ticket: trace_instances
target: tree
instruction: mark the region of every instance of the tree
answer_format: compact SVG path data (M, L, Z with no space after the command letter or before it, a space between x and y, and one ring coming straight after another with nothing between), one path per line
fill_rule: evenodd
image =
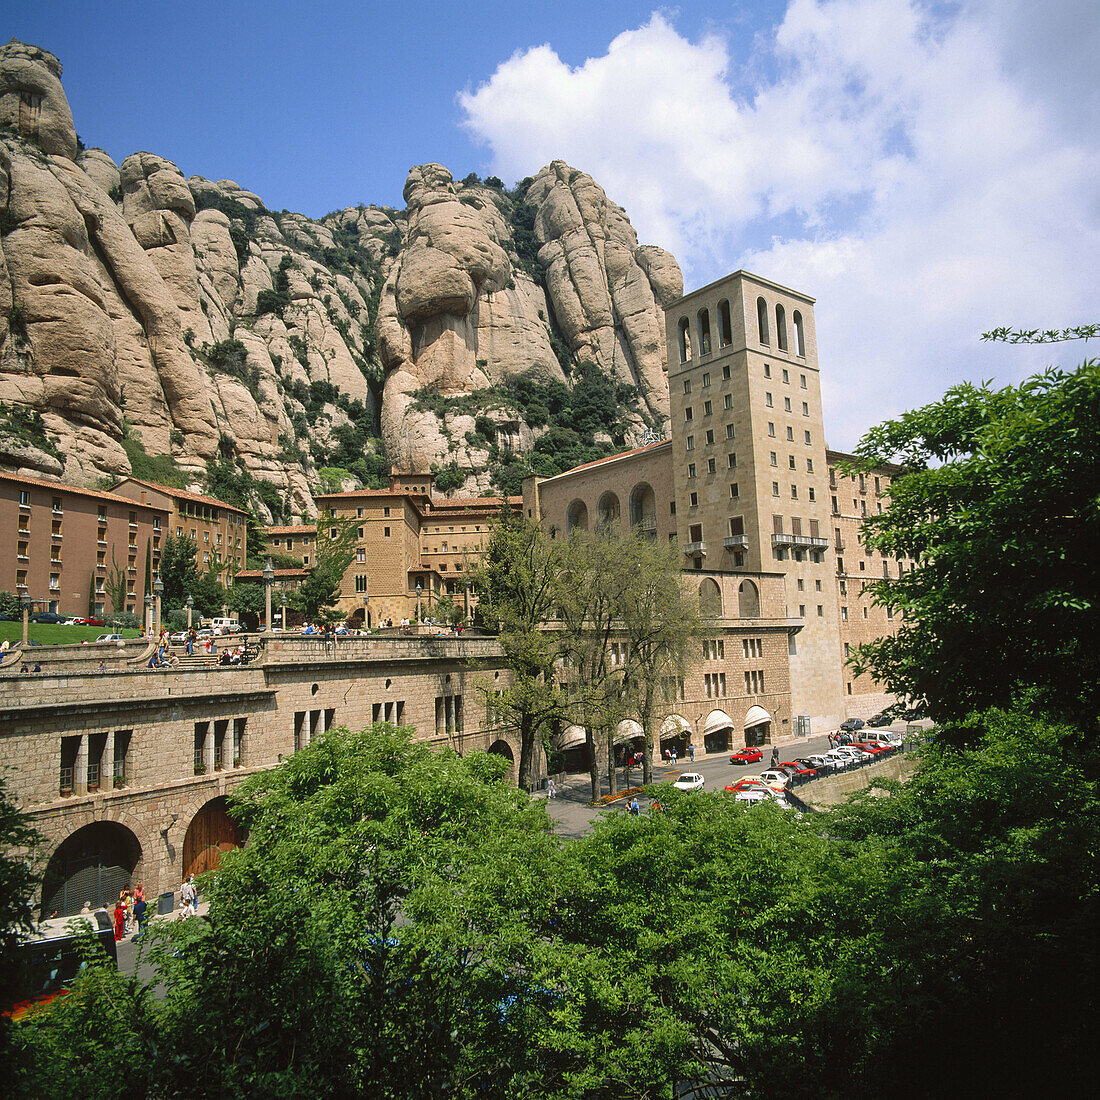
M266 596L263 584L256 583L238 582L228 589L226 595L227 606L238 613L241 618L247 620L253 628L258 625L261 615L266 612Z
M326 620L332 617L340 593L345 571L354 558L357 539L357 520L353 517L338 517L326 510L318 515L315 540L314 566L297 591L288 595L288 602L310 619Z
M193 595L199 584L199 574L196 565L197 548L194 540L188 537L168 535L163 546L160 564L160 574L164 589L162 606L166 608L179 608L184 606L188 596Z
M35 880L27 860L20 854L21 850L30 849L39 838L29 821L8 794L5 780L0 776L0 989L6 990L14 988L13 969L16 947L20 934L32 927L31 897L35 886Z
M104 581L104 590L110 600L112 608L115 613L122 613L126 610L127 587L127 580L125 570L117 561L112 547L111 567L108 571Z
M1021 683L1042 686L1045 706L1058 713L1078 716L1092 731L1100 706L1100 457L1100 362L1091 359L1071 373L1053 370L1003 390L965 384L952 388L940 401L869 431L855 453L867 468L890 460L901 462L902 474L893 480L887 510L869 518L864 528L867 545L888 555L916 558L916 567L898 579L874 584L878 600L902 612L903 624L896 635L859 648L855 663L902 695L928 702L935 717L956 719L991 705L1008 706Z
M652 783L652 758L655 738L653 725L660 683L684 676L689 645L703 636L705 629L697 594L688 591L680 567L680 554L673 544L661 544L635 535L622 547L624 561L631 563L618 608L618 619L626 649L624 686L645 733L646 749L643 764L643 783Z
M563 713L563 695L553 682L552 671L560 652L559 636L542 629L552 613L562 556L559 545L547 539L542 529L505 505L492 527L487 545L471 578L479 597L478 614L484 624L496 634L513 674L511 685L498 693L495 688L483 688L492 711L516 732L521 747L517 781L522 789L531 790L535 746L544 740Z

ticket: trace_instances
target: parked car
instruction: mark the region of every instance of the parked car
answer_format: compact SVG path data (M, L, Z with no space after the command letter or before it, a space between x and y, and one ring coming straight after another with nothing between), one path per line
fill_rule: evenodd
M81 618L76 618L70 621L75 625L84 625L101 627L105 625L105 621L103 619L95 617L85 617Z
M830 750L824 754L824 758L832 762L835 768L842 770L853 766L857 758L855 755L842 752L840 748Z
M96 639L96 643L103 642L111 643L124 641L122 633L108 633L99 635Z
M862 741L853 743L850 747L858 749L867 754L874 756L884 755L889 751L885 745L878 742Z
M923 707L917 706L905 710L901 716L905 721L910 722L922 719L926 717L926 715Z
M168 639L171 644L185 644L187 639L188 633L186 630L171 632Z
M29 621L34 623L55 624L61 624L66 622L66 617L50 612L41 612L34 615L30 616Z
M843 731L848 732L854 732L863 728L865 724L863 720L855 717L848 717L841 724L839 728Z
M700 773L686 772L680 775L673 784L674 789L685 791L698 791L703 789L705 785L705 779Z
M885 711L876 714L867 720L867 725L874 728L882 727L890 724L893 720L892 715Z
M817 773L815 769L800 761L780 762L779 768L787 772L794 778L802 781L816 777Z
M770 802L788 809L792 808L786 798L770 788L764 787L760 787L750 790L743 790L736 793L734 797L736 801L754 804Z
M789 775L777 769L762 772L760 777L763 782L768 786L778 790L783 790L788 786L789 780Z
M733 783L725 785L724 789L728 792L733 792L760 787L768 786L760 776L745 776Z
M835 761L828 758L827 754L814 754L799 761L813 768L819 772L833 770L835 767Z
M759 762L762 758L763 754L761 749L756 747L745 747L731 754L730 759L731 764L747 764Z

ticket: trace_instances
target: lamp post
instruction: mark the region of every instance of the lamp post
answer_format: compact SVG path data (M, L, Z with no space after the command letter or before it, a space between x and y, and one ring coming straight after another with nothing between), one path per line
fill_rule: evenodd
M281 614L280 627L283 632L287 631L286 611L287 601L285 587L281 594Z
M164 589L163 583L158 572L153 586L155 595L154 633L158 638L161 626L162 600Z
M22 610L23 632L23 645L25 648L28 644L28 627L30 611L33 605L33 601L27 592L23 592L20 597L20 602Z
M145 610L145 631L150 635L152 634L153 618L153 597L151 593L146 593L144 598Z
M363 623L364 629L369 629L370 624L369 619L369 578L364 578L364 590L362 596L364 615Z
M417 598L417 610L416 619L419 624L421 617L421 605L422 585L419 577L415 586Z
M189 633L192 628L192 618L194 603L193 596L189 594L186 600L187 612L187 627Z
M265 632L270 632L271 628L271 616L272 588L275 574L270 557L267 561L262 573L265 587Z

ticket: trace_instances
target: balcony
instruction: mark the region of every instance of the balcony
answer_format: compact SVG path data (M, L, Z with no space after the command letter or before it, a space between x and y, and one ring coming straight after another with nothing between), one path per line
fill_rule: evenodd
M836 539L834 542L834 549L838 551L843 551L846 547L845 542L841 539Z
M747 536L743 534L723 537L723 547L728 550L747 549Z
M697 553L706 554L706 546L705 541L697 541L684 544L683 551L687 554L693 554Z
M813 550L828 548L828 539L821 537L782 533L776 533L772 535L772 548L787 548Z

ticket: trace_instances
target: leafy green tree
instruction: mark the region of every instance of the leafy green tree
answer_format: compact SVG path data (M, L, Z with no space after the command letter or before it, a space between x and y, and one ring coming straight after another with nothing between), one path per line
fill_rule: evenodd
M7 791L5 780L0 776L0 989L12 989L14 985L13 976L14 954L20 933L30 928L32 919L31 897L35 886L35 880L28 863L20 851L31 849L39 837ZM0 1022L0 1045L3 1041L3 1029L7 1021Z
M492 526L487 545L471 578L479 597L478 616L487 628L495 631L513 674L512 683L501 691L495 688L484 688L491 711L516 732L520 745L518 784L523 790L531 790L535 747L546 738L563 713L564 700L551 675L560 653L559 637L543 629L554 608L558 575L563 561L559 544L547 539L541 528L505 505Z
M184 605L187 597L193 594L199 583L199 574L195 563L197 548L194 540L186 536L168 535L163 546L160 563L160 574L164 589L162 606L166 608L178 608Z
M107 572L104 582L104 590L110 601L112 609L116 614L124 612L126 607L127 587L127 580L124 568L116 559L113 546L112 549L111 566Z
M250 628L257 626L266 610L266 598L264 586L258 583L238 582L226 591L227 606L238 613L241 618L249 624ZM277 600L278 594L273 593L273 608Z
M960 718L975 709L1009 704L1019 684L1037 684L1044 689L1044 706L1081 717L1093 731L1100 708L1100 498L1100 361L1090 360L1073 372L1051 371L1002 390L965 384L952 388L941 400L869 431L855 453L868 466L896 460L904 471L891 482L889 507L864 525L868 546L887 555L916 558L916 567L898 579L874 584L878 600L902 612L903 624L895 635L860 648L855 663L904 696L927 701L936 717Z

